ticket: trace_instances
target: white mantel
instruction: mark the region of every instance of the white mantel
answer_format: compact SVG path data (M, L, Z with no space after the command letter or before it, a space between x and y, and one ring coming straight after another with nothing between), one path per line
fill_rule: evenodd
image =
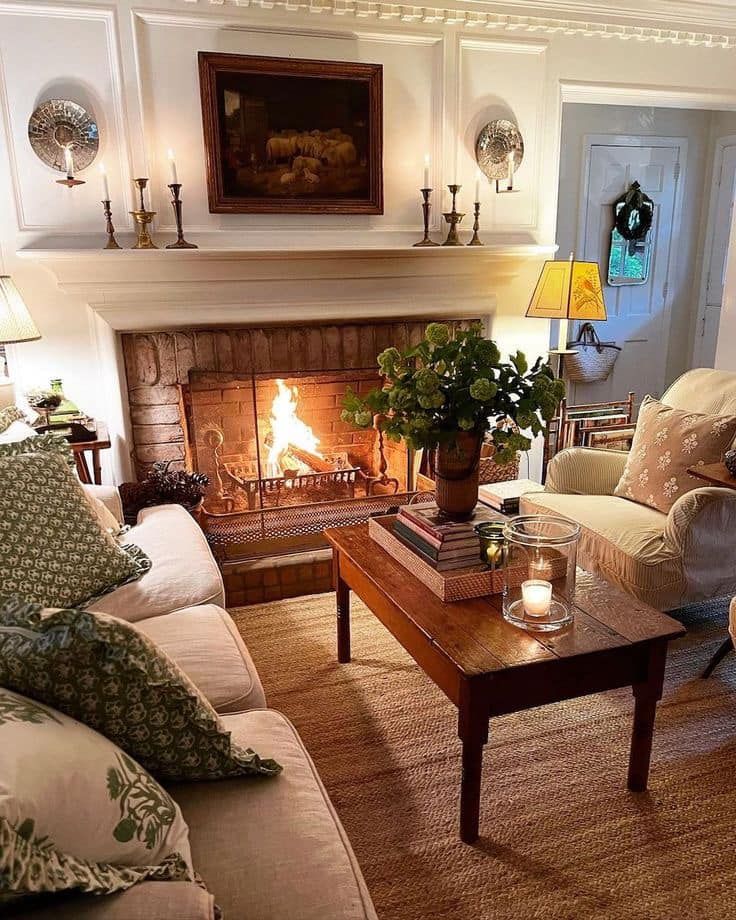
M500 293L509 288L520 275L535 274L542 260L553 257L557 247L522 243L495 243L480 247L414 248L410 245L356 245L349 242L325 248L307 246L284 249L207 247L191 250L104 250L84 248L28 248L17 251L18 258L33 260L52 272L60 289L85 302L93 312L115 331L149 330L233 323L247 324L415 315L495 313Z
M131 443L125 374L119 336L120 332L325 321L348 322L359 319L483 316L490 320L489 331L513 349L526 346L513 330L525 308L544 259L554 258L556 247L518 241L490 242L482 247L412 248L413 233L400 246L394 237L370 245L349 235L317 246L312 235L309 246L277 248L269 235L270 248L251 246L213 246L196 236L202 247L195 250L104 250L90 247L90 239L65 240L57 249L51 241L18 250L17 258L49 270L60 290L87 305L104 395L107 422L114 436L116 480L123 481L132 475L126 446ZM524 325L529 334L538 340L537 354L544 352L547 324L537 320ZM131 240L121 233L120 243L130 248Z

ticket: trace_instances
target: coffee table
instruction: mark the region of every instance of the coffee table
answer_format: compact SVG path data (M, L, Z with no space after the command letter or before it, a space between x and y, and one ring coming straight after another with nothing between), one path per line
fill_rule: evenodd
M661 697L668 641L686 633L681 624L662 613L644 605L595 576L579 570L575 622L562 632L532 634L514 627L502 618L500 595L445 604L370 538L367 524L325 530L325 536L332 546L337 608L337 649L339 662L350 662L350 591L355 593L458 709L458 732L462 745L462 769L460 798L460 839L469 844L478 838L482 759L491 717L630 685L634 693L634 712L628 773L628 789L641 792L647 788L656 706Z

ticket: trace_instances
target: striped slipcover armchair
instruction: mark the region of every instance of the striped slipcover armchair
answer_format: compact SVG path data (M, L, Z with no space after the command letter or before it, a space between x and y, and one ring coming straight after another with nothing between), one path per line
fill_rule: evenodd
M561 515L580 523L582 531L578 557L580 566L597 573L658 610L670 610L699 601L736 593L736 490L711 487L697 488L680 496L668 513L613 495L628 458L625 452L575 447L561 451L551 461L544 491L526 495L521 501L521 513L548 513ZM677 409L719 415L736 414L736 373L698 368L682 375L663 395L662 402Z

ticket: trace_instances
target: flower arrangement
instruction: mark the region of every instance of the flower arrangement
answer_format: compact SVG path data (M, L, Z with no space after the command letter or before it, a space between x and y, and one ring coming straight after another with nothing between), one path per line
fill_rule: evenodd
M344 400L343 420L362 428L371 427L376 422L391 441L404 440L412 449L429 448L454 442L460 432L474 433L480 439L489 430L496 449L495 460L501 464L512 462L518 451L530 449L531 439L516 429L528 430L534 437L544 431L545 423L552 419L565 392L564 382L554 378L549 366L540 358L530 369L525 355L520 351L503 362L497 343L483 337L480 324L473 324L466 330L454 331L444 323L431 323L426 327L425 338L417 345L403 351L389 347L378 356L378 366L386 384L361 397L348 387Z

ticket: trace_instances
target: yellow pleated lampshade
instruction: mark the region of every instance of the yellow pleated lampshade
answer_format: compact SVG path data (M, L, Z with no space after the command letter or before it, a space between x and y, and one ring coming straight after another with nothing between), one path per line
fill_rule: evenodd
M0 344L8 344L36 340L41 336L16 286L9 276L0 275Z
M605 321L607 316L598 263L571 259L566 261L547 261L544 265L525 316L560 320L592 320Z

